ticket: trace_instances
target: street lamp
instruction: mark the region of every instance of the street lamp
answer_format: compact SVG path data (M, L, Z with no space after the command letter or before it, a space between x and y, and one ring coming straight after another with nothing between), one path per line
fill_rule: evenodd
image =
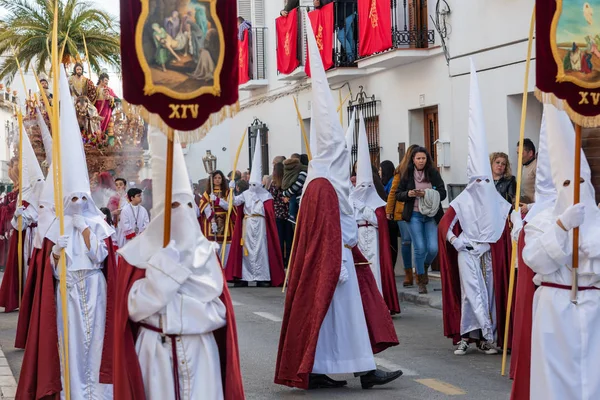
M210 186L210 192L209 199L213 212L215 212L214 205L210 199L210 195L212 195L214 191L213 184L213 174L216 169L217 165L217 157L211 153L211 150L206 150L206 155L202 159L204 167L206 172L209 176ZM214 235L215 243L217 240L217 233L213 231Z

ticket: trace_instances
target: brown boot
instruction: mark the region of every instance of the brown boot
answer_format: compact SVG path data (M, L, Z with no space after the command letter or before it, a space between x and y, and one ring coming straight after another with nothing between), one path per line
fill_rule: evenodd
M425 275L417 275L417 279L418 287L419 294L426 294L428 293L426 285L424 282L425 282Z
M425 272L423 276L423 282L426 286L427 285L429 284L429 280L428 273L429 265L425 265Z
M413 269L411 268L403 270L405 271L405 278L403 284L404 287L412 287L414 284Z

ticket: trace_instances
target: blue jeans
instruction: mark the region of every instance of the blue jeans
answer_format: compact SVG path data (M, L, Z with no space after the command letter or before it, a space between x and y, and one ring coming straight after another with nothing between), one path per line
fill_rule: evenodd
M342 47L346 53L347 59L348 62L352 62L355 60L354 45L355 47L354 32L354 27L353 25L356 17L355 13L350 14L352 15L347 16L344 22L344 27L339 29L337 35L338 39L341 43Z
M410 229L412 241L414 248L415 267L418 275L423 275L425 272L425 264L430 265L437 255L438 251L437 225L434 218L425 216L419 212L413 211L411 219L408 223Z
M408 222L404 221L397 221L400 232L401 240L401 252L405 271L406 269L412 269L412 243L410 230Z

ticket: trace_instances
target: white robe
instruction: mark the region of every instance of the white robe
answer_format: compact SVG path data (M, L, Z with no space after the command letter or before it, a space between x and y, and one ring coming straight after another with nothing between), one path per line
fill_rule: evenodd
M141 234L146 228L150 221L147 210L141 205L134 206L130 203L126 204L121 211L119 224L120 226L122 235L121 236L122 243L117 244L121 248L129 241L126 237L136 232L136 227L138 230L137 235Z
M351 249L345 248L344 243L352 247L357 244L357 228L356 221L350 216L341 214L342 236L342 262L348 274L348 280L338 284L334 293L332 301L320 329L312 372L320 374L337 374L363 372L375 370L376 368L367 328L357 276Z
M38 215L36 210L30 205L23 212L22 217L22 221L25 228L23 232L23 252L24 258L22 280L22 287L24 288L28 273L29 261L33 253L34 246L33 241L37 231L37 227L29 227L33 224L37 223ZM18 235L18 218L14 215L11 224L14 229L13 235Z
M358 229L358 246L361 252L367 259L371 263L370 266L376 281L379 290L383 295L382 286L379 245L379 232L377 218L374 210L366 206L361 209L355 208L355 218L359 226ZM360 226L362 225L366 225L367 223L371 226Z
M466 250L458 252L458 268L461 287L461 314L460 331L461 335L469 334L472 339L482 339L479 334L480 329L484 340L495 341L497 331L497 324L493 278L493 270L490 246L488 243L479 243L467 237L465 231L459 236L472 246L474 250ZM452 231L459 218L455 217L448 230L447 236L448 242L453 235Z
M113 385L100 384L99 379L105 329L107 303L106 299L107 291L106 281L101 269L104 261L109 254L104 241L98 241L93 231L90 235L90 249L86 254L89 260L75 265L67 256L67 301L68 305L69 353L71 400L96 400L113 398ZM63 355L62 347L63 326L60 285L57 285L56 293L57 303L57 322L61 359ZM71 236L71 241L83 241L82 235L74 230ZM60 279L52 254L50 258L54 269L55 278ZM60 397L65 399L64 390Z
M181 335L176 338L177 350L177 365L180 383L179 388L182 400L204 399L209 400L222 400L223 396L219 350L212 332L226 325L226 309L218 296L207 302L197 298L202 294L207 292L206 287L211 281L194 274L193 269L173 264L170 260L142 266L146 271L145 278L136 281L133 285L128 297L128 309L132 320L161 328L165 334ZM160 334L142 327L136 342L136 347L144 383L145 392L147 400L169 400L175 398L174 390L172 343L168 336L163 344ZM211 287L212 291L220 294L222 290L222 281L220 286Z
M117 218L118 220L119 221L115 223L115 228L117 236L117 243L120 247L124 242L124 236L122 226L120 219L120 214ZM123 194L120 198L119 205L118 209L122 211L128 203L127 196ZM113 220L115 220L115 218L113 215Z
M244 228L243 235L244 245L242 265L242 281L271 281L268 251L268 246L265 209L263 201L249 193L246 196L247 191L234 198L234 205L237 206L244 204Z
M570 290L540 286L534 295L531 360L531 380L530 395L532 400L591 400L600 399L600 379L598 379L598 360L600 356L600 290L578 291L578 305L571 304ZM570 287L572 282L571 273L572 235L562 230L556 223L557 218L549 208L525 225L526 245L523 251L523 259L535 273L534 282L539 285L543 282L549 282ZM579 274L579 287L590 286L600 287L600 274L592 272L600 270L600 257L591 258L580 251L580 271L587 271ZM596 229L596 237L600 247L600 229Z

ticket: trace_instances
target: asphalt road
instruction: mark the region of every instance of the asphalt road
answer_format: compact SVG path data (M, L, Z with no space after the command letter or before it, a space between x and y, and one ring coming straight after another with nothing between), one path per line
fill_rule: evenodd
M274 385L273 380L284 298L280 288L245 288L231 289L235 307L241 355L242 369L247 399L360 399L368 398L387 399L445 399L449 398L499 400L509 399L511 381L500 375L501 356L486 356L473 349L465 356L454 356L452 343L442 336L442 312L431 308L402 302L402 314L393 318L401 344L377 355L376 360L381 367L388 370L399 368L404 371L404 376L389 385L365 391L361 389L359 379L352 376L335 377L348 379L349 387L333 390L305 391ZM17 381L21 365L22 351L13 349L17 318L17 313L6 314L0 313L0 344Z

